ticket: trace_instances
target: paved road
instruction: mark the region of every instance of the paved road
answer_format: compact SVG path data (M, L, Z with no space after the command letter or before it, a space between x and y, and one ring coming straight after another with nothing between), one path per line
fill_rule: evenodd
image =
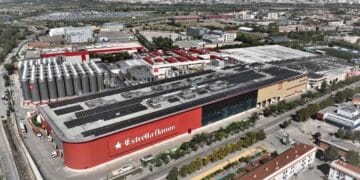
M19 176L12 153L10 148L9 143L6 137L4 130L3 124L1 122L0 125L0 145L1 143L0 150L0 155L1 167L6 178L6 179L13 180L18 180L20 179Z
M0 122L0 158L1 168L3 169L3 173L5 174L6 179L13 180L20 180L19 175L15 162L8 140L4 131L4 128L2 122ZM6 56L4 63L10 63L12 57L17 55L22 48L29 40L30 39L31 39L36 35L32 35L28 36L26 40L21 41L17 47L13 49L13 51ZM3 94L4 90L5 90L4 83L2 76L6 71L3 66L4 65L0 65L0 94ZM0 100L0 115L2 115L6 116L6 107L5 103L7 103L7 101Z
M13 180L15 180L19 179L19 176L15 163L8 140L4 131L4 128L2 122L0 122L0 156L1 166L5 175L6 179ZM1 100L0 101L0 115L2 115L6 116L6 112L5 101ZM0 91L1 95L4 90L5 90L4 83L1 79L0 84ZM0 70L0 74L5 71L1 65Z
M266 118L257 122L254 128L251 128L224 141L219 143L215 146L210 147L205 151L198 151L189 155L186 155L185 157L175 161L173 161L165 166L155 170L149 174L145 173L136 178L147 180L145 179L165 179L167 174L172 168L176 167L180 167L184 164L187 164L197 157L201 157L205 156L219 147L223 145L232 143L236 142L239 138L244 136L248 131L257 131L263 129L266 134L271 134L279 130L279 124L286 120L290 118L290 116L294 114L299 110L309 104L313 103L317 103L332 95L329 94L310 102L303 106L300 106L279 116L275 117ZM358 82L346 87L345 87L331 93L335 93L338 91L343 90L348 87L355 87L359 86L360 82Z

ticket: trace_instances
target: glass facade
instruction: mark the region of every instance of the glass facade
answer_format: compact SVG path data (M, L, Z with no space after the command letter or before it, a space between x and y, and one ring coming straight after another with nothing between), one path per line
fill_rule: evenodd
M224 100L208 105L202 107L202 126L204 126L220 120L230 116L236 114L243 112L252 108L256 107L257 99L257 90L246 93Z

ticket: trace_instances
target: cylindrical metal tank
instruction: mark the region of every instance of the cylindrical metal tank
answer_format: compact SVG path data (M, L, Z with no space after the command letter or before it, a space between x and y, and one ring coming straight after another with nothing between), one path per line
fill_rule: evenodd
M28 76L28 63L24 63L24 66L22 72L23 70L21 78L21 87L24 100L24 104L25 103L31 102L32 96L31 98L31 93L29 81Z
M71 69L72 73L73 84L74 86L74 91L75 95L80 95L81 93L81 84L80 79L76 70L73 64L70 64Z
M39 85L40 91L41 103L45 103L44 104L49 102L49 96L47 82L45 76L43 64L41 64L40 67L40 72Z
M92 67L95 69L97 82L97 87L98 91L100 91L104 90L104 72L93 62L91 62Z
M66 65L64 63L63 66L64 78L65 83L66 93L67 96L73 96L74 92L73 94L73 84L71 76L68 70Z
M57 100L57 92L56 83L53 76L53 72L51 67L51 63L48 63L48 72L47 77L48 83L47 81L49 93L51 103L52 102L56 102Z
M86 67L89 78L90 85L90 89L92 93L98 92L97 91L97 86L95 73L93 71L89 66L88 63L84 63L85 67Z
M104 82L105 88L110 88L111 83L110 74L107 70L104 74Z
M62 98L66 96L65 89L64 80L62 76L61 72L57 64L55 64L56 76L56 80L57 90L58 98Z
M31 91L32 101L33 105L34 103L35 105L40 103L40 95L38 83L36 76L36 68L34 64L32 67L31 74L30 83L29 87Z
M86 93L90 92L89 81L88 76L85 72L82 66L78 63L77 65L80 71L81 75L81 79L82 93Z

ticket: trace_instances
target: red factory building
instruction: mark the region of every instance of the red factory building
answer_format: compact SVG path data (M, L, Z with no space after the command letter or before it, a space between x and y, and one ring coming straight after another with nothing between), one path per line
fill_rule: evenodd
M200 72L119 89L114 89L94 94L79 97L38 107L43 126L51 136L56 149L63 152L64 165L72 169L87 169L107 162L144 148L185 133L190 133L194 130L222 120L228 117L257 107L258 98L263 96L260 90L284 82L296 82L305 75L296 71L275 67L266 67L256 71L247 67L233 67L222 70L221 72L210 70ZM197 80L189 84L190 79Z
M79 61L83 61L81 62L87 61L90 59L90 55L93 54L105 54L114 53L127 52L131 54L140 50L144 49L145 48L141 45L137 43L120 43L116 44L107 45L99 46L91 46L80 49L77 49L71 50L59 48L58 50L54 49L49 50L43 49L39 57L43 58L56 57L61 56L65 57L66 60Z

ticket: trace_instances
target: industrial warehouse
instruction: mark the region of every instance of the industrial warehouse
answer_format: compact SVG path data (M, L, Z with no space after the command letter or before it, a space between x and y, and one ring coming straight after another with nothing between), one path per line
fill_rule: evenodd
M266 64L262 64L250 66L241 64L228 67L203 70L198 72L127 87L106 90L93 94L86 95L38 107L42 122L48 134L52 136L56 148L63 153L64 165L72 169L85 169L93 167L125 155L179 135L192 132L193 130L201 128L233 115L258 107L263 107L302 93L306 90L307 82L307 74L297 71Z

